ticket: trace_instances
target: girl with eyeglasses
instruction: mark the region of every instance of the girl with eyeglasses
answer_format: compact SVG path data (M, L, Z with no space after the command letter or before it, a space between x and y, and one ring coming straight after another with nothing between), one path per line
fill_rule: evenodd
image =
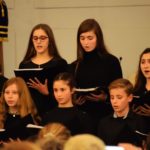
M36 74L34 79L30 79L27 83L30 88L31 96L32 94L33 100L34 100L40 115L42 115L52 108L57 105L57 104L52 95L52 81L56 74L62 72L66 71L67 67L67 63L66 60L61 57L58 51L52 29L46 24L37 24L32 30L30 36L27 50L25 55L22 61L19 66L19 68L42 68L51 70L51 81L46 78L44 79L44 83L37 78L36 79ZM54 74L53 72L53 68L59 68Z

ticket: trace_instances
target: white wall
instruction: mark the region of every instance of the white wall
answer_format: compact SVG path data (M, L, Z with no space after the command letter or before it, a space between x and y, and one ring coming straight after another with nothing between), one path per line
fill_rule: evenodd
M121 63L123 69L124 77L129 78L136 72L139 54L147 47L150 47L150 1L148 0L74 0L10 0L5 0L8 6L9 16L9 41L4 43L4 63L5 75L8 77L14 76L13 71L16 67L17 68L25 53L27 47L29 35L32 27L39 23L46 23L50 25L53 29L56 40L59 50L62 55L69 63L76 59L76 35L79 24L85 19L90 18L95 18L100 24L102 28L104 34L105 42L110 51L111 52L118 57L122 57L123 59Z

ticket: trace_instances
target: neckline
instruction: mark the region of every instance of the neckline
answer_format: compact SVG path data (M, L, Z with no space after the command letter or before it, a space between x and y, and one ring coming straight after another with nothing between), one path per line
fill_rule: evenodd
M38 69L39 68L44 68L42 66L46 65L47 64L55 58L52 58L47 61L43 63L39 64L36 63L31 60L32 64L36 65Z

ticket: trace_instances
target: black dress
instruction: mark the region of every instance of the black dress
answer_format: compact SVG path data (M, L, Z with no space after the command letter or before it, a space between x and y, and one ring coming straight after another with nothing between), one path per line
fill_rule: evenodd
M32 123L30 124L34 124L32 117L30 114L22 118L18 115L7 114L6 120L4 124L4 127L5 131L1 132L0 133L0 140L7 141L10 139L8 138L16 139L18 138L24 140L30 137L31 136L35 136L33 135L37 134L38 130L36 129L31 129L26 127L26 125Z
M62 108L58 108L58 107L52 110L44 116L43 121L43 125L54 122L62 123L64 125L70 130L72 135L83 133L92 133L93 131L92 124L91 126L91 121L87 113L84 112L79 110L75 107Z
M72 72L74 74L77 86L77 88L88 88L99 87L103 87L107 89L108 85L114 80L122 77L122 72L120 64L118 59L114 56L110 54L108 54L101 56L98 55L97 50L94 50L90 52L84 52L84 59L78 64L78 68L76 70L76 62L73 62L70 66L70 72ZM86 101L85 103L78 107L84 111L85 111L90 115L91 115L94 120L95 120L96 124L99 119L105 116L111 112L112 110L111 106L109 102L109 95L108 98L108 103L106 103L98 101L99 102L91 101Z
M31 61L30 61L27 63L25 63L21 62L19 66L20 69L27 68L40 68L38 67L42 68L52 70L56 67L60 69L56 70L58 71L54 73L52 71L51 75L52 73L51 78L51 80L48 80L48 85L49 93L51 93L47 96L46 96L42 94L36 90L32 88L29 88L33 99L36 105L39 115L41 116L43 115L51 109L57 106L57 103L53 96L52 86L54 77L59 73L61 72L65 72L66 71L68 66L67 67L67 63L66 60L62 59L56 59L54 58L46 63L40 65L40 66L36 64ZM35 76L36 78L36 75Z
M100 137L106 144L107 145L116 145L121 142L126 143L131 143L138 146L142 146L142 142L145 138L146 137L139 134L135 132L138 131L145 134L146 126L146 125L142 117L130 111L127 116L128 117L122 118L124 117L117 117L117 118L112 115L114 114L109 115L106 117L100 120L98 127L98 137Z
M149 91L144 87L134 93L135 98L133 100L131 104L131 107L132 109L134 104L134 109L135 109L140 106L146 107L143 105L148 105L150 108L150 91ZM147 133L150 132L150 116L147 116L141 115L144 119L147 125Z

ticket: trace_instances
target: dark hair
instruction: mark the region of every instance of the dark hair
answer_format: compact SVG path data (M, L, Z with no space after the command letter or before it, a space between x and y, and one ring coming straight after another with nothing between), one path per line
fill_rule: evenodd
M140 67L142 56L145 54L150 53L150 48L146 48L141 54L139 60L138 68L135 80L135 84L134 89L135 92L142 88L144 88L146 83L146 79L141 70L141 67Z
M75 82L74 78L72 74L67 72L62 72L64 73L60 73L57 75L56 76L54 79L53 83L56 81L62 80L66 82L67 82L67 84L70 88L71 89L75 87Z
M27 62L31 60L31 58L35 56L36 54L36 53L33 43L32 38L34 31L40 29L44 30L47 35L49 39L48 51L50 56L53 56L57 58L61 58L61 56L59 54L56 44L53 32L51 28L46 24L38 24L32 29L29 40L28 45L27 51L23 60L23 62Z
M103 34L100 26L98 22L94 19L87 19L83 21L80 25L78 29L77 36L77 60L81 61L83 58L83 53L84 51L81 45L80 40L80 35L85 32L92 31L94 31L95 35L96 33L97 41L97 46L96 48L99 55L107 54L109 53L106 48L104 42Z

